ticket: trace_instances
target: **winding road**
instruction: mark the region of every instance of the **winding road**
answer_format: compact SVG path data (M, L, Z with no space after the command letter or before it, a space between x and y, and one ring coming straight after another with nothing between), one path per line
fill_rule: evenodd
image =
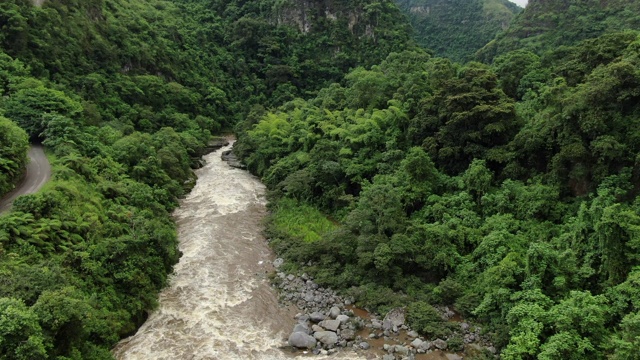
M31 194L39 190L51 177L51 167L41 145L32 145L30 148L28 153L29 159L23 179L18 183L15 189L0 199L0 213L4 212L10 209L14 201L18 196Z

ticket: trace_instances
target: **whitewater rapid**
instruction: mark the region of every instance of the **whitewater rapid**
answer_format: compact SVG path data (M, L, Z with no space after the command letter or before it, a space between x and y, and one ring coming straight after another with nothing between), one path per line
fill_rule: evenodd
M153 312L135 335L120 342L112 352L117 359L284 359L292 356L280 349L293 326L293 309L284 308L278 303L276 294L269 284L267 276L272 269L273 256L261 234L263 218L266 212L265 188L258 179L243 170L232 168L220 159L221 151L229 149L231 145L204 157L207 165L196 171L199 181L173 214L178 225L179 246L182 256L170 279L169 286L159 294L159 308Z

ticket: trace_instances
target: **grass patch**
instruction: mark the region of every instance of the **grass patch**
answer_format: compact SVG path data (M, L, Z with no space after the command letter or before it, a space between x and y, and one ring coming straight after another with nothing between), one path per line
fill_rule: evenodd
M302 239L304 242L309 243L319 240L324 234L337 228L337 225L327 218L323 213L311 206L293 199L283 198L277 201L272 208L272 212L270 218L270 227L277 233L285 236L289 238L295 238Z

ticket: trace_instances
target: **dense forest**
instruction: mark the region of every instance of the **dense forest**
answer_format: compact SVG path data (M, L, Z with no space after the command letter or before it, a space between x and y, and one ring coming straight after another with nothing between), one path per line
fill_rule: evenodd
M407 308L410 325L427 336L447 334L447 327L434 319L434 305L448 305L484 327L506 359L640 359L640 135L640 36L635 1L569 1L533 0L511 25L475 55L483 62L455 63L477 50L484 29L443 58L417 46L426 42L391 0L278 1L162 0L46 0L38 7L28 0L5 0L0 7L0 194L10 190L23 171L29 141L45 144L53 167L53 178L40 193L19 198L10 212L0 215L0 357L8 359L111 359L110 347L141 325L180 255L171 211L194 183L193 171L213 134L234 130L239 138L235 150L270 189L270 215L266 231L276 252L286 259L285 270L310 272L318 282L354 296L360 305L381 312L400 305Z
M539 29L536 37L526 37L515 48L499 47L486 64L475 62L460 64L416 50L393 53L377 66L354 68L342 81L320 91L316 97L287 103L276 109L253 114L237 126L241 138L237 148L251 171L259 175L271 190L271 215L267 230L275 250L288 261L288 270L308 272L322 283L352 294L361 305L383 312L397 306L406 306L411 326L430 336L446 336L446 325L433 320L433 304L450 304L465 316L483 324L501 350L501 359L639 359L640 335L640 139L637 132L640 110L640 35L632 25L637 16L626 10L616 22L620 3L571 2L570 11L553 13L558 25L548 23L550 11L570 3L561 1L531 1L529 6L495 42L501 44L526 23ZM590 15L584 22L568 22L576 13ZM590 33L582 32L584 26L595 29Z
M470 59L475 52L492 40L501 30L506 30L515 16L521 9L515 4L507 0L395 0L399 7L407 16L415 32L414 36L418 44L424 48L432 50L436 55L449 58L456 61L465 61Z

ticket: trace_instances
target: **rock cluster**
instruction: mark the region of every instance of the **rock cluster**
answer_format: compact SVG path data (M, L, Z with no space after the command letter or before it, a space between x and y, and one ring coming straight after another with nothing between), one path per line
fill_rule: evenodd
M231 166L237 168L243 169L247 167L243 164L241 162L237 157L233 151L233 149L231 150L227 150L222 152L221 156L222 160L226 162Z
M202 168L207 162L201 157L219 149L230 144L229 139L222 137L212 137L204 148L203 148L197 153L195 157L191 158L191 169L197 169Z
M331 354L341 348L349 348L359 351L369 350L375 342L377 349L385 352L383 359L390 360L414 359L417 354L423 354L435 351L445 351L450 347L448 342L455 338L463 340L464 344L476 351L489 350L495 354L495 350L487 340L481 337L479 328L470 326L467 322L460 323L460 329L446 339L425 339L405 324L405 311L401 308L391 310L384 318L380 319L372 314L368 320L356 316L348 307L354 300L339 296L335 291L321 287L305 274L298 276L277 272L274 283L280 291L281 300L286 303L293 304L303 311L296 315L297 322L288 339L288 344L295 348L311 350L314 354ZM446 307L439 310L444 319L450 318L454 313ZM463 358L455 353L444 353L448 360L458 360ZM280 259L276 259L273 265L281 265Z
M368 343L364 342L355 342L360 339L355 335L360 325L361 326L358 319L353 317L353 313L338 306L333 306L329 310L324 312L316 311L309 313L300 313L295 316L298 322L294 327L288 339L289 345L297 348L314 350L312 351L317 354L324 353L334 353L338 347L357 347L364 349L368 349Z

